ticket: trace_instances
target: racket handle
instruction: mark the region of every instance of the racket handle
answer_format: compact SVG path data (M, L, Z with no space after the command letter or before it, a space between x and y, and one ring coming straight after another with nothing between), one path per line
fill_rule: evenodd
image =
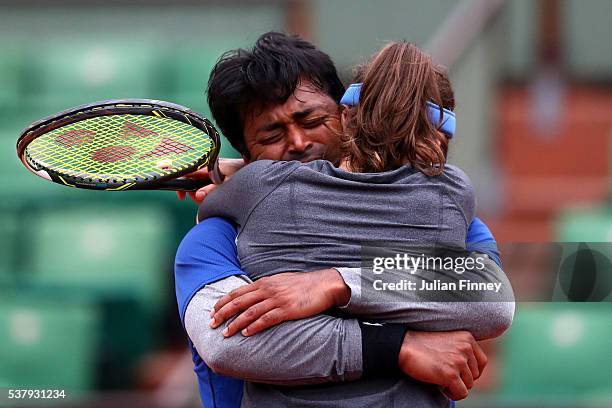
M195 191L207 185L212 184L212 181L204 180L198 180L187 178L178 178L176 179L169 180L153 188L156 189L162 190L185 191Z

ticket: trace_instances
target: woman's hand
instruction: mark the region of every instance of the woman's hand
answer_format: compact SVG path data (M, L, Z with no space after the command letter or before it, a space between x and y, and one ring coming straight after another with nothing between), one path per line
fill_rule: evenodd
M304 318L316 315L332 307L346 304L350 298L350 290L336 269L325 269L312 272L284 273L262 278L251 284L235 289L217 302L211 312L211 318L210 327L216 328L236 314L238 315L223 331L224 337L229 337L240 331L245 336L250 336L285 321Z
M219 161L219 171L225 176L225 180L229 179L234 174L245 165L244 159L227 159L221 158ZM198 204L202 202L208 194L214 190L217 186L216 184L210 184L203 187L194 192L192 191L188 192L180 191L176 191L178 199L183 201L187 194L191 197L192 200ZM212 180L207 167L185 175L185 177L197 180L210 181Z

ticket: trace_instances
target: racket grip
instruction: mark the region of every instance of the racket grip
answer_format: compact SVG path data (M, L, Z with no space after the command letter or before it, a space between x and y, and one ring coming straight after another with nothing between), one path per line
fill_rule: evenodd
M169 180L161 184L154 189L166 190L181 191L195 191L207 185L212 184L212 181L202 180L198 180L187 178L179 178L175 179Z

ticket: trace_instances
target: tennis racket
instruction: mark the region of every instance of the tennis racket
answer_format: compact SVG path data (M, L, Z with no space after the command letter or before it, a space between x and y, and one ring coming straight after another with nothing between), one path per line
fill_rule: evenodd
M45 118L32 124L22 132L17 142L17 154L25 166L34 173L48 180L70 187L109 191L148 190L156 189L193 191L209 183L180 177L208 165L211 175L219 176L217 159L220 146L219 134L208 120L185 107L167 102L142 99L124 99L98 102L73 108Z

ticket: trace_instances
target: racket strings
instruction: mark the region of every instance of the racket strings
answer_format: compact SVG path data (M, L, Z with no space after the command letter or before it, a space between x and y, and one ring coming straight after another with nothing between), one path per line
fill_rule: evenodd
M159 135L155 132L145 128L129 121L125 121L123 127L123 138L128 139L134 137L155 137Z
M153 150L139 158L153 157L151 156L159 157L163 157L169 154L174 153L180 154L193 149L189 146L171 139L163 139Z
M120 114L96 117L77 122L52 131L32 141L26 150L26 156L38 168L43 167L69 176L87 179L98 179L102 181L112 179L120 179L127 181L168 176L190 167L213 149L213 141L205 132L190 125L173 119L154 116ZM161 167L156 164L161 159L165 159L165 165Z
M94 132L88 130L78 129L66 131L55 138L55 142L65 147L69 147L80 144L84 143L88 143L92 141L95 136Z
M134 154L136 150L130 146L111 146L102 148L95 151L92 155L92 159L98 162L103 163L108 163L116 161L122 160L129 157Z

